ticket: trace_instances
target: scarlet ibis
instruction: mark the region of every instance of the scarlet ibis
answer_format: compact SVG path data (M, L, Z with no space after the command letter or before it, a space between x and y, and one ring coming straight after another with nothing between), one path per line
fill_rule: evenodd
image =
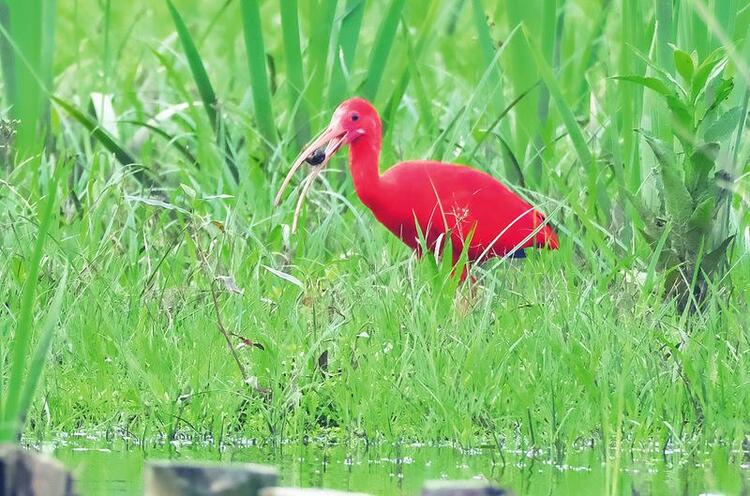
M353 98L343 102L336 110L327 129L309 144L295 161L276 196L273 204L278 205L286 188L299 167L306 161L314 167L303 183L295 211L292 232L296 230L300 210L310 187L334 154L344 145L350 146L349 166L356 194L380 222L407 245L421 254L420 236L430 250L439 250L449 236L455 265L464 248L465 241L469 239L468 262L477 263L492 257L523 257L525 248L535 247L558 248L558 238L542 215L524 200L490 175L467 166L423 160L401 162L380 175L379 167L382 134L381 121L375 108L365 99Z

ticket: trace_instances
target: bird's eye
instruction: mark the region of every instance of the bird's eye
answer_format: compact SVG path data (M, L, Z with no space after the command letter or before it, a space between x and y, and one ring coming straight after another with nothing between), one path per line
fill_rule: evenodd
M359 115L357 113L353 113L352 115L351 113L351 120L353 121L357 121L359 119Z

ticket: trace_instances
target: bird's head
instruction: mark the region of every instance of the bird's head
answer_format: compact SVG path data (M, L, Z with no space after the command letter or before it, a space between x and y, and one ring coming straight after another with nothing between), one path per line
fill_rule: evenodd
M332 130L335 135L337 133L343 139L342 144L349 144L361 137L367 135L374 137L379 137L381 132L381 123L377 112L373 106L366 100L362 98L351 98L341 103L334 112L330 123L327 130Z
M292 230L295 230L297 218L302 204L312 182L320 174L332 157L342 146L350 144L365 135L380 140L381 124L377 111L367 100L360 98L352 98L343 102L337 107L327 128L316 137L302 152L294 162L288 174L284 180L274 200L274 205L279 205L283 193L294 175L305 161L314 167L304 182L295 213L294 221Z

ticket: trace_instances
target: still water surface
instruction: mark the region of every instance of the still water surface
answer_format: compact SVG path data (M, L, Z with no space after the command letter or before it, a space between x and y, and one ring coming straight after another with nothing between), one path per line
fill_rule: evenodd
M142 449L119 442L104 444L99 441L72 438L45 447L76 474L82 496L105 495L141 495L144 461L150 459L203 460L266 463L279 467L284 486L322 487L365 492L375 495L418 495L424 480L445 478L456 479L485 478L512 489L519 495L604 495L613 482L606 475L614 473L602 460L600 451L588 450L566 456L565 464L557 464L543 452L531 457L527 454L507 452L502 457L493 449L462 450L449 447L406 446L369 448L323 447L316 445L289 445L274 449L250 445L218 449L188 445ZM620 462L618 495L750 495L750 462L746 454L717 448L696 456L674 453L664 456L660 453L626 453Z

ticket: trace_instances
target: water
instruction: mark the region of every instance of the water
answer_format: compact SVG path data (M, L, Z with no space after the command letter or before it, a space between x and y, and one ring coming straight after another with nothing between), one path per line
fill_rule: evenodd
M231 447L220 450L187 444L143 449L120 442L106 443L95 440L74 437L44 447L75 473L81 495L142 495L142 474L146 459L211 460L268 463L279 467L283 485L309 487L323 487L365 492L375 495L418 495L424 480L445 478L456 479L485 478L512 489L519 495L604 495L613 482L607 477L614 472L602 461L600 451L586 450L567 456L564 465L558 465L541 453L506 452L502 458L492 449L461 450L449 447L410 446L366 448L324 447L317 445L298 445L272 449L252 445ZM624 454L620 462L618 494L719 495L750 494L750 464L743 453L717 448L693 457L678 453L632 452Z

